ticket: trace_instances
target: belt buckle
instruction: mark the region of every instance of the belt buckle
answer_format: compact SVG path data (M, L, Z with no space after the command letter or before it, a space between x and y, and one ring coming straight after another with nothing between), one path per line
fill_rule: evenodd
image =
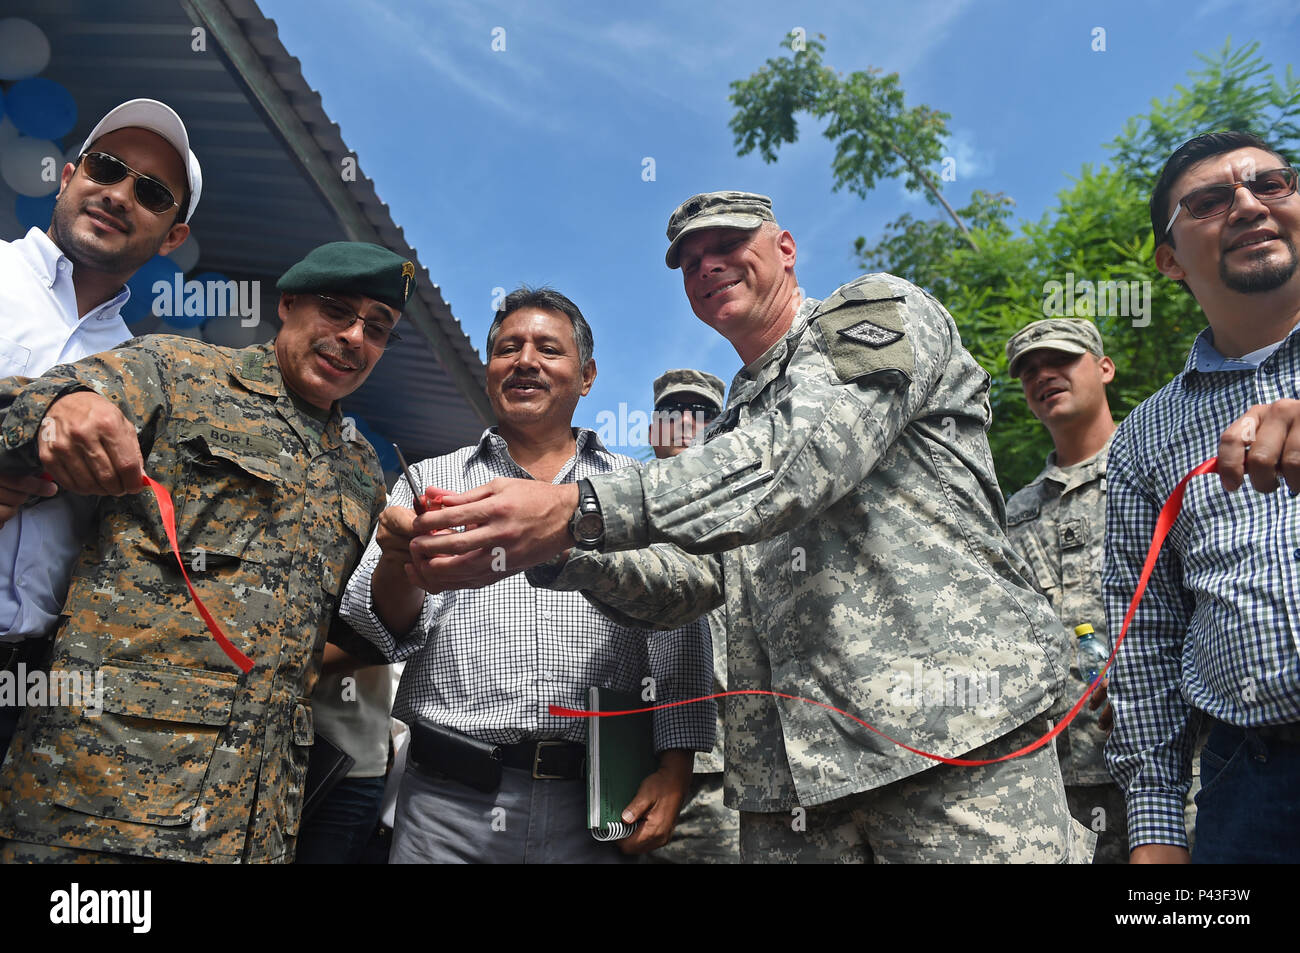
M539 773L543 747L562 747L568 745L566 741L544 740L536 742L533 761L532 778L542 780L562 780L566 779L564 775L546 774Z

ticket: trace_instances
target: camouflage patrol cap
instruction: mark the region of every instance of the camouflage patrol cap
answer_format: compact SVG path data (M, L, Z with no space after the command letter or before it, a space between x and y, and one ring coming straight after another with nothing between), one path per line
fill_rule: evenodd
M653 382L654 404L658 406L665 398L682 394L693 394L710 400L720 411L723 406L725 390L724 382L713 374L692 369L676 369L667 371Z
M673 270L679 266L679 245L682 239L694 231L713 228L730 228L748 230L756 228L764 221L775 222L769 196L739 191L717 191L694 195L681 204L672 214L666 232L671 243L664 258L668 267Z
M331 242L315 248L283 274L277 283L277 289L283 293L310 293L359 295L375 299L401 312L415 287L415 266L413 262L378 245L362 242Z
M1100 334L1093 321L1083 318L1051 318L1032 322L1015 333L1006 344L1009 372L1013 377L1017 376L1016 367L1021 357L1034 350L1050 349L1077 355L1089 352L1099 357L1103 357L1103 346Z

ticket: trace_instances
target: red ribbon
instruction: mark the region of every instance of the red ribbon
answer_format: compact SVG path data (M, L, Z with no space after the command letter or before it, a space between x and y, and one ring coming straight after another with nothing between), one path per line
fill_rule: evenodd
M611 717L648 712L734 695L765 695L808 703L837 713L859 724L905 750L942 763L963 766L982 766L1008 760L1028 754L1051 741L1075 718L1096 687L1105 677L1114 660L1127 631L1129 624L1144 593L1165 540L1181 511L1186 486L1193 477L1217 471L1217 456L1204 461L1182 478L1161 508L1138 583L1108 661L1085 693L1074 705L1063 720L1035 741L1013 752L997 758L983 760L950 758L912 747L888 735L851 713L817 700L766 690L736 690L643 708L621 711L598 712L550 705L548 710L552 716L583 717Z
M154 494L166 533L192 599L200 615L215 639L225 653L245 674L253 668L253 662L236 647L227 637L216 620L202 602L189 578L178 546L173 504L168 489L145 474L144 481Z

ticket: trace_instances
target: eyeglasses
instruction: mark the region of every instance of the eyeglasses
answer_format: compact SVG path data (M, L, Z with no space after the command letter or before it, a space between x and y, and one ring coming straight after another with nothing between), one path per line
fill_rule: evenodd
M343 302L332 297L318 294L314 296L320 301L319 312L340 330L346 330L360 320L364 326L364 335L367 341L379 348L386 349L401 340L400 335L389 325L379 321L365 318Z
M1225 213L1234 204L1237 187L1245 187L1260 201L1266 203L1278 201L1295 193L1297 188L1297 171L1291 168L1281 168L1256 173L1252 180L1211 185L1191 191L1180 199L1166 227L1167 236L1182 209L1186 208L1193 218L1204 219Z
M697 414L703 417L706 421L716 418L720 412L719 408L714 404L702 402L690 402L666 400L656 405L655 412L660 413Z
M109 185L119 183L127 174L134 177L134 192L139 205L156 214L163 214L179 205L170 189L157 179L133 169L116 157L100 152L89 152L82 156L80 162L87 177L98 184Z

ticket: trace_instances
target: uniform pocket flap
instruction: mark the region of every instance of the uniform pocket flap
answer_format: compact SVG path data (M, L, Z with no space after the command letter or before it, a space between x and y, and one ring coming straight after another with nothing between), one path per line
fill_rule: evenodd
M293 744L301 746L309 746L313 744L315 739L314 722L310 705L299 701L294 707L292 719L292 726Z
M103 709L109 712L147 719L196 724L225 725L229 720L239 677L200 669L173 667L156 667L107 663L100 667L103 679Z
M277 458L281 450L279 443L263 436L222 430L214 427L197 427L185 434L181 440L203 445L210 456L228 461L249 474L269 482L279 482L282 478L282 472Z

